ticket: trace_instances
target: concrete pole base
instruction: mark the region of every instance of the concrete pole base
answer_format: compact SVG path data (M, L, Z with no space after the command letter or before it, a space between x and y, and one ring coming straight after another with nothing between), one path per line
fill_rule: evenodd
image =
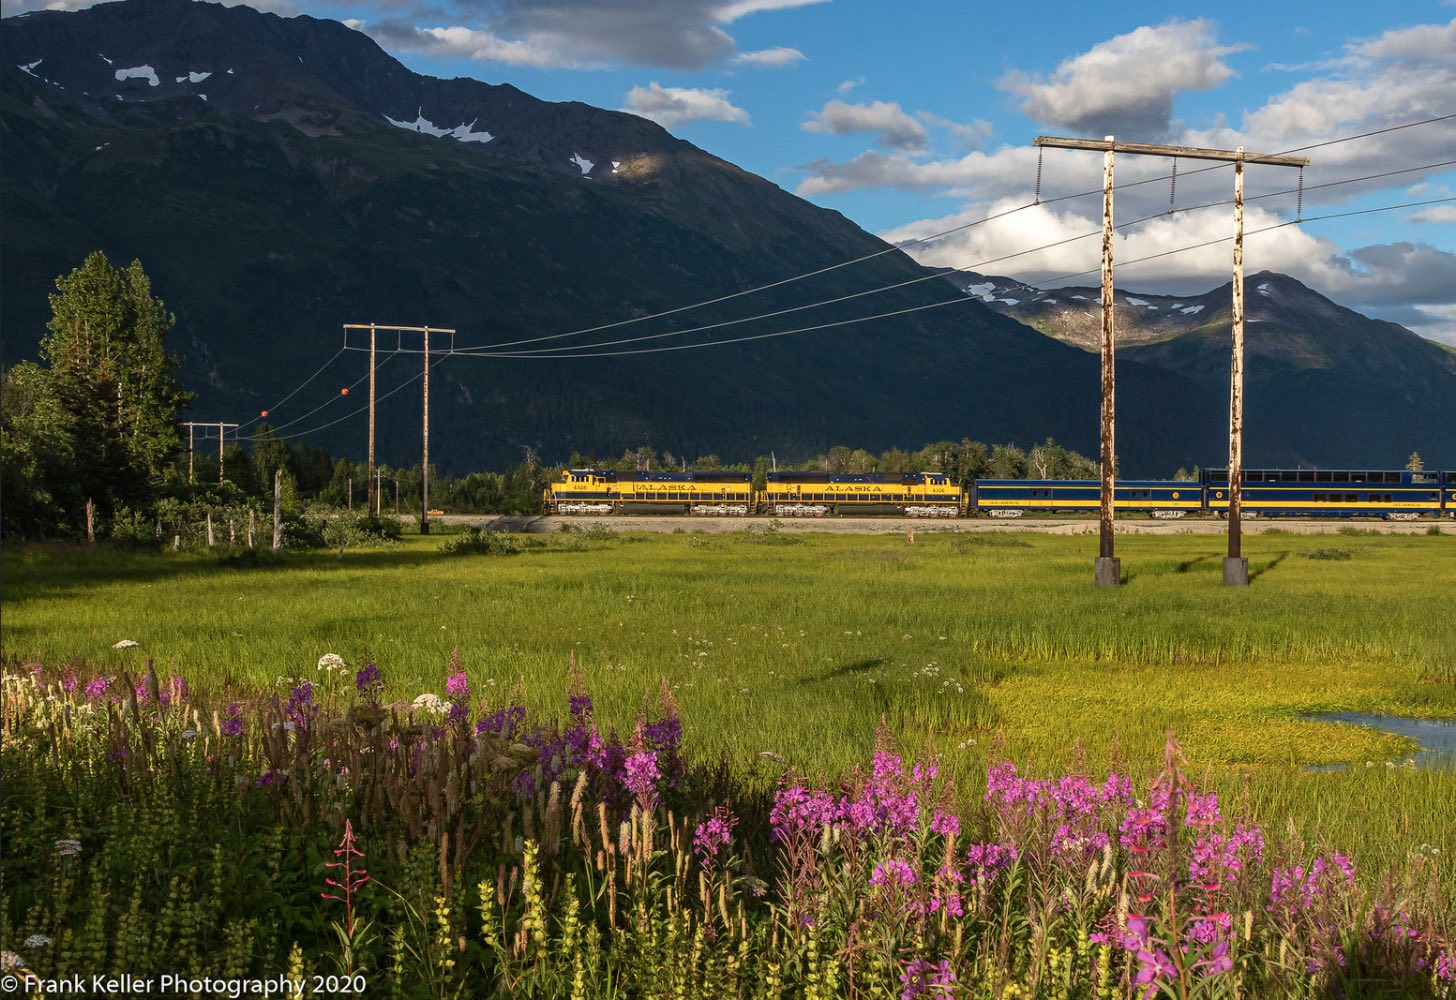
M1248 562L1246 558L1230 558L1223 559L1223 585L1228 586L1249 586Z
M430 532L430 521L427 519L422 519L420 523L420 535L428 535Z
M1095 577L1097 586L1105 588L1114 588L1120 586L1120 559L1115 557L1098 557L1095 561Z

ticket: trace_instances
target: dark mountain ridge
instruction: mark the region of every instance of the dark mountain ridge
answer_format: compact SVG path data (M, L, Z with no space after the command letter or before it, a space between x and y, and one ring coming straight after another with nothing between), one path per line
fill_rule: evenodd
M732 320L734 325L680 337L601 348L611 352L757 336L925 306L897 317L696 350L591 358L448 358L432 380L432 459L453 470L501 465L529 448L549 461L577 451L612 455L644 443L685 454L806 456L840 442L877 449L959 437L1028 443L1050 436L1087 453L1096 450L1097 362L1083 351L1048 338L937 281L766 320L741 320L924 276L926 270L834 212L818 208L629 114L540 101L510 86L414 75L361 33L333 22L181 0L125 0L76 12L38 12L7 19L0 37L0 181L1 315L8 358L32 355L45 323L52 280L98 247L119 260L141 259L179 323L173 337L198 419L246 420L293 389L337 350L345 321L457 326L459 345L520 341L644 316L889 250L869 261L715 306L544 345L621 340ZM1178 466L1220 460L1225 389L1156 359L1120 362L1120 461L1130 474L1164 474ZM418 460L418 354L382 364L380 422L380 460L396 464ZM349 354L269 420L293 421L365 373L362 356ZM1388 465L1388 449L1334 458L1341 444L1318 435L1272 441L1265 462L1294 448L1338 461ZM351 455L363 452L362 418L324 429L309 440ZM284 431L306 431L350 412L338 402Z

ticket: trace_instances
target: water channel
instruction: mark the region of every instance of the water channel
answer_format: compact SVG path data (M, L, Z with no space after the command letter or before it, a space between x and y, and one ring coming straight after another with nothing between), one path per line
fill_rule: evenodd
M1302 720L1363 726L1410 739L1420 746L1420 751L1404 759L1419 767L1456 767L1456 722L1376 715L1350 712L1301 715ZM1338 764L1317 767L1313 770L1340 770L1348 765Z

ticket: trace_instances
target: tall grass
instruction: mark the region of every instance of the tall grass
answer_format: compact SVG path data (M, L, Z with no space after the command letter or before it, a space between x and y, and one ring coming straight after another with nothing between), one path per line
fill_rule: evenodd
M635 535L595 531L538 539L510 554L444 554L440 537L411 537L394 549L287 557L255 564L206 556L37 548L6 551L6 657L135 674L147 657L214 690L252 691L310 672L323 651L382 666L394 698L437 688L451 650L459 649L473 685L499 703L513 696L534 713L559 703L561 658L570 651L605 708L604 723L627 728L642 692L665 682L680 703L698 761L725 761L750 787L769 789L786 767L836 776L867 757L882 717L913 751L939 753L947 772L973 790L995 745L1018 761L1058 768L1077 758L1146 775L1159 768L1164 733L1173 728L1199 776L1284 810L1306 837L1337 836L1384 858L1426 842L1450 856L1456 840L1439 804L1456 796L1449 771L1413 777L1385 768L1411 749L1398 738L1300 719L1313 710L1353 710L1451 718L1456 709L1456 545L1427 536L1341 537L1348 561L1299 558L1328 544L1324 539L1282 535L1246 539L1254 584L1244 591L1219 586L1220 538L1191 535L1118 539L1129 583L1113 593L1091 586L1091 544L1083 538L921 533L912 546L898 536L795 535L802 544L776 545L767 533ZM1352 774L1306 774L1302 767L1353 764ZM135 650L112 650L124 637L141 643Z

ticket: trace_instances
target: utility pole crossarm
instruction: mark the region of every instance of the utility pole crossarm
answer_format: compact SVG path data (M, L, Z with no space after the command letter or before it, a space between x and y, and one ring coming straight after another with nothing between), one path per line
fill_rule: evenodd
M1308 157L1267 154L1244 153L1236 150L1224 150L1196 147L1045 136L1038 136L1032 142L1039 147L1076 149L1107 152L1140 154L1233 162L1240 161L1250 164L1306 167L1310 161Z

